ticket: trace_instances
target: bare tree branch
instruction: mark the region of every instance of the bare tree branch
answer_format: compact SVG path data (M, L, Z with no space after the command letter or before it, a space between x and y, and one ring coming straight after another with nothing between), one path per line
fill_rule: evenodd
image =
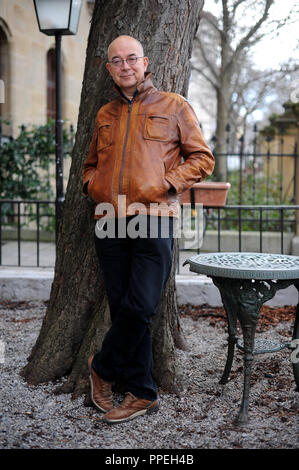
M202 15L202 19L205 19L217 32L221 37L222 31L216 23L216 18L210 12L204 11L203 11ZM243 1L245 0L241 0Z
M249 44L252 45L263 37L262 33L258 38L251 40L264 22L265 22L268 16L269 11L274 2L274 0L266 0L264 10L261 17L242 39L240 41L234 52L231 57L229 63L227 67L231 66L234 61L234 60L238 55L244 48L248 47ZM227 3L227 0L221 0L224 2L222 3Z
M214 64L212 64L211 60L209 60L206 54L206 52L201 41L197 36L194 41L198 44L202 58L210 71L215 79L216 82L218 82L218 74L215 68L214 69Z
M209 76L205 74L205 72L201 69L192 65L191 68L193 70L197 72L207 80L213 87L217 92L219 88L218 84L213 81Z
M240 5L241 4L247 1L245 0L238 0L233 4L232 11L232 16L235 17L236 10L237 10Z
M222 16L223 26L222 37L222 41L226 41L227 40L227 36L230 29L231 24L228 6L228 0L222 0Z

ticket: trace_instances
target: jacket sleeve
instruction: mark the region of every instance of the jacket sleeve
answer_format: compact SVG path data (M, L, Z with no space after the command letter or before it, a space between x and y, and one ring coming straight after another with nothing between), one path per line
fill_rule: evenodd
M184 160L184 162L176 168L169 171L165 176L167 180L176 190L178 194L194 185L193 184L201 181L212 173L215 164L214 157L203 137L198 120L194 111L186 99L180 105L181 110L178 115L178 120L181 154Z
M98 130L97 119L96 119L92 138L88 155L83 165L83 184L82 191L84 195L88 195L87 190L88 183L91 178L95 172L96 170L98 157L97 156L97 138Z

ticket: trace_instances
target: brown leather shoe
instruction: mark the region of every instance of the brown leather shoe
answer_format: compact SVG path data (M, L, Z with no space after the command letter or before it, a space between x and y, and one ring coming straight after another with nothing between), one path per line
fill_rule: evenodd
M108 423L118 423L130 420L142 415L149 414L158 410L159 408L159 404L158 400L152 401L135 397L132 393L128 392L125 398L121 404L104 415L103 420Z
M88 361L88 368L90 373L89 377L91 386L91 399L96 408L103 412L107 412L113 408L113 403L111 387L111 383L103 380L95 371L92 367L91 364L94 356L91 356Z

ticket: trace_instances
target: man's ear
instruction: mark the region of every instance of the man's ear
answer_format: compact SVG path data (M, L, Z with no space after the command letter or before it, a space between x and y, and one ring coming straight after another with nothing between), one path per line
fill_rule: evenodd
M144 58L143 56L143 61L145 70L146 72L149 62L149 58L145 56Z
M105 64L106 68L110 74L111 76L111 64L109 63L107 63Z

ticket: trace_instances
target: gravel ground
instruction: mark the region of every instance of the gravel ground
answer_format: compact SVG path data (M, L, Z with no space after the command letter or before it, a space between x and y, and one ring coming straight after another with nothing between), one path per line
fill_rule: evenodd
M190 351L177 351L185 388L179 396L160 392L160 410L156 414L138 418L133 421L112 426L102 422L102 414L93 408L83 406L84 397L74 400L68 395L54 395L53 391L60 382L29 386L19 374L36 340L46 308L43 302L30 302L12 306L0 304L0 368L1 372L0 431L0 449L296 449L298 445L298 394L295 390L289 351L285 349L278 353L261 355L255 358L250 397L250 419L247 427L234 426L233 420L239 410L243 381L242 354L238 351L235 356L230 380L224 387L218 384L225 363L227 338L226 326L221 322L210 323L209 318L198 318L182 317L182 324ZM257 335L283 341L290 337L293 323L285 321Z

